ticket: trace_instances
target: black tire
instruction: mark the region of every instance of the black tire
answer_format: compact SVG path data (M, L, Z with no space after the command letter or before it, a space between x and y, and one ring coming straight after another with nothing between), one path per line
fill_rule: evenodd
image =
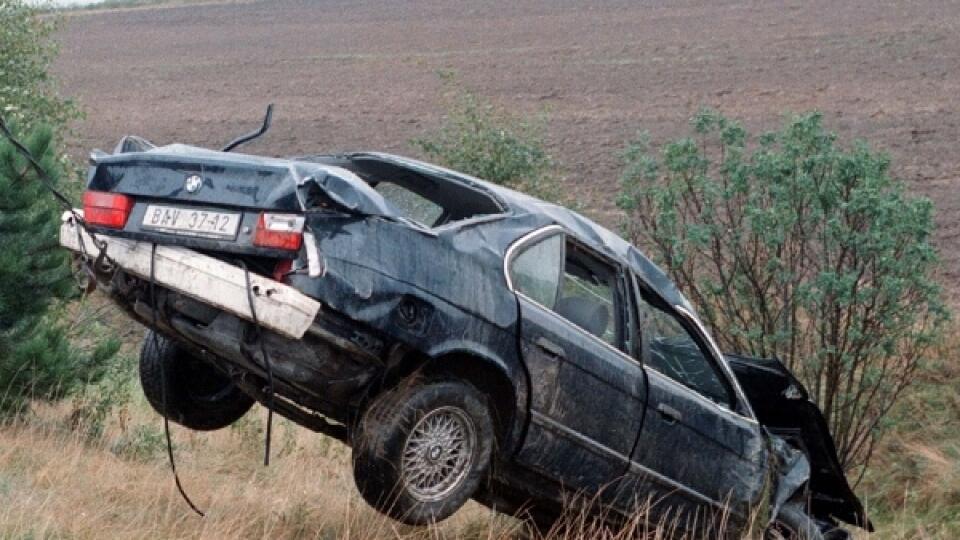
M252 407L254 400L237 388L229 378L207 362L197 357L173 341L158 334L151 330L146 333L141 351L139 366L140 380L145 396L153 409L170 420L193 430L210 431L226 427L240 418ZM164 396L166 400L166 410L164 406Z
M824 536L816 522L806 512L803 505L795 502L783 504L773 523L764 535L766 539L801 540L824 540Z
M456 512L475 492L485 478L490 462L495 435L487 400L472 385L458 381L408 382L378 397L364 413L354 434L353 445L354 480L361 495L375 509L401 522L411 525L422 525L442 520Z

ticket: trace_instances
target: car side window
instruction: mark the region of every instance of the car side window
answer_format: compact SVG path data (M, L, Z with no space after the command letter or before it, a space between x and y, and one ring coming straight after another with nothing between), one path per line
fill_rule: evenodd
M620 279L617 269L575 242L568 240L566 245L563 277L554 311L558 314L611 345L620 349L621 339L621 330L618 287Z
M730 407L733 405L732 393L719 369L703 350L703 345L680 321L679 316L665 311L641 299L639 303L643 318L641 339L646 340L648 354L646 360L646 365L717 403Z
M537 241L526 247L512 259L509 270L514 289L547 308L553 310L556 304L562 269L564 238L562 234L556 233Z
M526 247L510 261L509 272L514 289L579 327L615 347L621 348L623 331L621 319L620 278L616 268L563 234L558 233L538 240Z

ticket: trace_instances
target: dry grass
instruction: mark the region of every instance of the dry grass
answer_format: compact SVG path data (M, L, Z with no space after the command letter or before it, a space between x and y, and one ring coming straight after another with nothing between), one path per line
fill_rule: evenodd
M350 475L348 447L282 420L276 424L273 456L270 467L262 467L263 409L256 409L231 428L212 433L198 433L174 427L177 464L188 493L207 515L202 518L192 513L177 493L167 463L160 421L138 397L135 403L119 409L102 435L91 440L80 430L69 428L72 407L38 408L29 418L0 428L0 538L206 538L437 539L495 539L544 538L514 519L493 512L472 502L449 520L428 528L405 527L373 511L359 498ZM585 513L572 512L563 525L545 536L557 540L592 539L662 538L676 526L649 527L639 516L618 532L600 527Z
M960 538L960 381L960 359L955 356L960 348L960 326L955 325L932 363L894 411L888 424L889 433L883 441L859 490L879 529L876 538L895 539Z
M280 419L276 426L271 467L262 467L264 410L257 408L232 427L213 433L199 433L173 426L178 466L188 492L207 514L204 519L192 514L176 492L167 463L160 419L146 406L135 382L130 389L132 400L113 410L101 435L92 438L81 429L70 428L73 403L49 407L38 406L20 422L0 427L0 538L284 538L363 539L388 538L433 539L503 539L536 538L520 522L471 503L451 519L431 528L406 527L381 516L360 500L351 478L348 447ZM879 529L876 539L960 538L960 384L960 363L951 353L960 349L960 331L954 333L935 362L896 410L872 466L858 490ZM585 539L663 538L672 527L649 528L639 516L622 531L599 530L585 514L571 513L564 528L546 536L566 540Z
M207 514L204 519L192 514L177 494L167 464L159 423L138 406L133 418L124 420L127 426L113 425L106 435L92 442L63 427L64 409L43 411L38 418L0 429L0 538L379 538L506 538L518 530L517 522L493 515L477 505L471 505L448 522L429 530L404 527L381 517L358 498L350 478L347 449L338 443L281 421L278 425L274 459L269 469L260 466L261 422L252 417L227 430L207 435L175 429L177 462L189 494Z
M132 401L114 410L101 435L91 438L69 424L73 408L69 402L55 407L38 406L23 421L0 428L0 538L284 538L363 539L390 538L431 539L540 539L517 521L471 503L451 519L433 527L416 528L400 525L371 510L358 496L351 478L348 447L280 419L276 426L271 467L262 467L264 409L257 408L232 427L213 433L199 433L173 426L178 466L188 492L207 514L204 519L192 514L177 493L167 464L160 419L148 409L134 384ZM960 537L960 434L956 433L960 411L960 362L950 359L939 363L903 402L869 472L859 489L883 539ZM639 517L620 531L598 529L584 513L571 512L564 528L546 536L552 539L591 539L662 538L674 527L650 528Z

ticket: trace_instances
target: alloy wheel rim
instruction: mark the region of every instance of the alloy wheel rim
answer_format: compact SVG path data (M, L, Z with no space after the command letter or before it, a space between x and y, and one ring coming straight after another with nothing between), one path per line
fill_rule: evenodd
M407 492L416 499L426 503L441 500L457 488L468 474L473 464L476 441L476 430L473 422L463 410L455 407L441 407L426 414L418 421L408 436L403 448L402 461L402 471L404 486Z

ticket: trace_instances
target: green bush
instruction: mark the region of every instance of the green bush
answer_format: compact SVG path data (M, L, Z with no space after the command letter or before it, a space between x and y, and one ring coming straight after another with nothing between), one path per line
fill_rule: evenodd
M57 400L90 382L96 382L119 347L117 340L101 338L101 332L89 325L72 329L62 321L63 304L57 300L68 298L74 290L66 253L57 242L60 209L24 159L6 139L0 139L0 240L4 249L0 253L0 415L22 410L30 399ZM0 4L0 112L8 124L19 126L18 134L26 135L25 143L55 184L73 166L58 147L71 121L80 115L71 101L60 98L48 69L58 49L51 39L58 19L41 15L39 7L20 0L2 0ZM83 337L71 344L72 335Z
M110 450L116 456L133 461L148 462L160 458L166 450L166 440L164 431L151 425L137 425L130 431L126 432L111 445Z
M889 159L859 141L846 150L823 127L819 113L793 117L780 131L753 138L740 125L712 111L703 111L691 121L695 136L666 143L659 156L652 155L643 136L627 146L620 207L627 213L626 232L634 242L649 249L698 308L724 350L781 359L803 380L825 413L836 440L841 461L847 469L867 464L880 430L883 417L914 378L941 333L947 314L933 276L938 263L930 238L933 229L932 206L928 199L908 197L889 173Z
M133 358L116 354L111 360L98 363L93 373L94 380L89 381L73 396L71 413L69 417L69 426L72 430L85 434L90 440L99 440L103 435L109 420L115 412L122 419L128 412L127 406L131 401L131 392L135 385L137 361Z
M58 132L79 116L79 110L71 101L62 99L57 93L55 81L49 74L49 67L58 52L56 44L50 39L57 26L56 18L40 16L40 8L21 0L3 0L0 4L0 112L8 121L17 123L26 130L44 124L52 127Z
M553 199L551 171L552 163L543 146L543 125L507 113L472 93L455 86L451 75L443 76L449 88L450 99L444 121L439 129L430 136L413 139L411 143L426 154L427 158L448 167L494 183L521 190L548 199Z

